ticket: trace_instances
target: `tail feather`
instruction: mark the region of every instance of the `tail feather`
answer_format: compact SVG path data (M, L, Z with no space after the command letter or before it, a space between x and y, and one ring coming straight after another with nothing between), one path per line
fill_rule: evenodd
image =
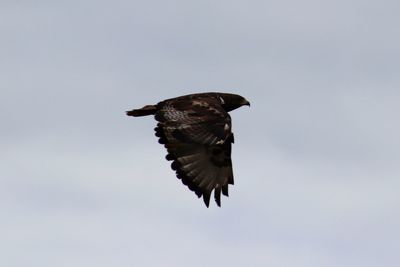
M125 113L129 116L139 117L140 116L154 115L156 113L157 109L155 105L147 105L142 108L138 109L134 109L130 111L128 111Z

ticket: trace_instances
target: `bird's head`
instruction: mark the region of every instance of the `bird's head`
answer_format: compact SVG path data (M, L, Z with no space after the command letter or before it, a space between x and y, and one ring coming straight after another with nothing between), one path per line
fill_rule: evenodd
M243 97L239 95L226 93L218 93L218 97L222 107L228 112L238 108L245 105L250 106L250 102Z

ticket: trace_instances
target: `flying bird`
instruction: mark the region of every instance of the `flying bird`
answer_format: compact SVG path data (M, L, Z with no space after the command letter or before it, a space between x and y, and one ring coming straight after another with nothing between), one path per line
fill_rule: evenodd
M221 206L221 193L228 197L228 184L234 185L231 156L231 145L234 141L231 119L229 112L244 105L250 106L249 102L240 95L225 93L210 92L206 93L192 94L164 100L155 105L147 105L139 109L134 109L125 113L129 116L138 117L150 115L154 115L158 123L154 133L159 139L159 143L164 145L168 153L165 159L172 161L171 168L175 171L177 176L190 190L194 191L199 198L202 196L205 204L208 208L211 194L214 189L214 198L218 206Z

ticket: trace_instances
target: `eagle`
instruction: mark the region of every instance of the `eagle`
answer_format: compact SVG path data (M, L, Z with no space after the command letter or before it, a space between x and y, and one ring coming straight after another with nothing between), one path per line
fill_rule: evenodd
M154 133L159 139L159 143L164 145L167 150L166 160L172 161L171 167L176 173L177 178L200 198L203 197L204 204L209 208L210 197L213 190L215 202L221 207L221 193L228 197L228 184L234 184L231 155L231 146L234 141L231 118L228 112L245 105L250 106L249 102L242 96L235 94L215 92L191 94L165 100L153 105L147 105L139 109L134 109L125 113L129 116L137 117L153 115L158 122Z

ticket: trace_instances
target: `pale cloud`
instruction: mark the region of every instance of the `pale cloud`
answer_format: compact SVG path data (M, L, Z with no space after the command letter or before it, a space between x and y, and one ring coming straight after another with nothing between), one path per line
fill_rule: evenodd
M397 32L399 3L393 1L373 2L347 1L202 1L198 3L183 1L113 1L82 1L3 1L0 11L1 51L0 74L1 163L0 207L2 212L0 249L6 255L0 258L1 266L205 266L341 266L398 266L400 187L398 106L400 80L398 76L400 36ZM155 121L150 118L136 119L126 117L123 111L167 98L200 91L224 91L242 94L252 102L251 109L243 108L232 113L236 143L233 148L235 184L230 190L230 197L222 199L222 209L213 206L208 209L176 179L153 132Z

